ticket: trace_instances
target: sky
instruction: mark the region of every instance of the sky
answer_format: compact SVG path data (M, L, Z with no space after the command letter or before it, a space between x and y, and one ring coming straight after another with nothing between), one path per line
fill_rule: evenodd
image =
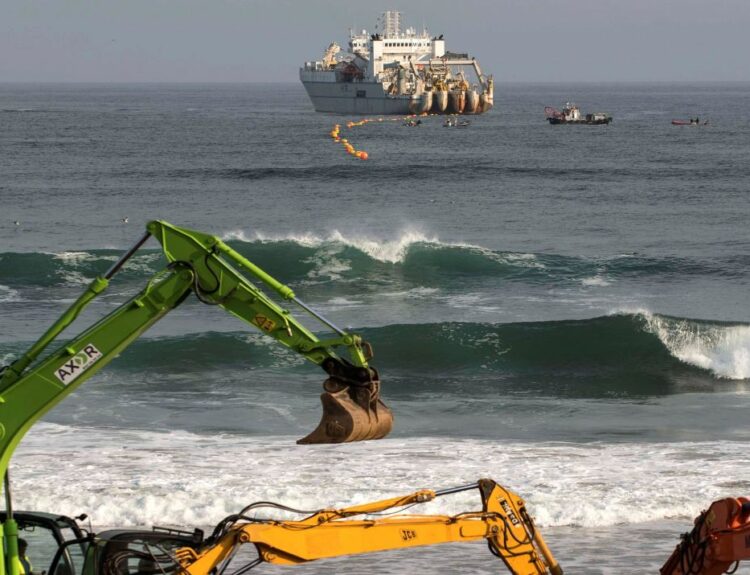
M498 82L750 81L750 0L392 0L388 1L294 0L4 0L0 4L0 82L297 82L298 67L306 60L319 59L331 40L345 46L349 28L373 30L378 16L387 9L400 10L407 25L445 36L447 50L475 55L486 73L493 73Z

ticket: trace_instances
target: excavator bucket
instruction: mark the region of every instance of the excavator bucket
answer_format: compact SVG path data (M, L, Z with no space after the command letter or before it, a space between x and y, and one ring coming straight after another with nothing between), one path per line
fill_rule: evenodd
M380 400L380 382L376 380L361 384L347 383L335 377L329 377L323 385L325 391L321 396L323 414L320 422L314 431L296 442L299 444L340 443L383 438L392 430L393 416L390 409Z

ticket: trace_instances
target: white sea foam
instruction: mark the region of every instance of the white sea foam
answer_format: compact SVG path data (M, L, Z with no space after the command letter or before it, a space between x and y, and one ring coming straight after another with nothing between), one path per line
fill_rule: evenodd
M93 254L83 251L66 251L52 254L56 259L74 264L79 264L83 262L97 260L99 258Z
M87 285L91 282L93 278L87 277L80 272L76 270L58 270L57 274L66 284L73 285Z
M416 299L433 299L436 294L440 292L439 288L421 287L417 287L407 290L392 292L386 292L378 294L381 297Z
M161 252L155 252L153 253L144 253L135 255L126 263L124 268L131 272L136 272L146 274L152 274L154 271L153 265L164 257ZM101 259L115 262L120 256L102 256Z
M489 302L495 301L492 297L485 294L471 293L454 294L440 297L439 299L447 304L449 307L459 309L466 309L487 314L495 313L502 308Z
M750 326L744 325L731 326L727 325L705 324L693 321L665 317L648 313L644 313L648 330L656 335L672 354L683 362L711 371L716 377L735 380L750 379Z
M499 263L510 264L520 267L539 269L544 269L547 267L541 262L540 262L535 254L527 253L503 253L499 254L486 249L487 248L480 248L484 254L499 262Z
M351 269L350 264L337 258L331 258L318 263L317 267L312 270L308 273L308 277L312 279L323 278L327 278L331 280L341 279L341 274Z
M599 275L585 278L581 280L582 285L586 287L605 287L611 285L611 282L606 278Z
M736 380L750 379L750 325L722 325L658 315L644 308L621 308L613 311L609 315L638 315L644 319L646 330L656 336L673 356L685 363L711 371L717 378Z
M19 302L21 299L18 291L9 287L4 285L0 285L0 303Z
M435 236L430 236L420 231L412 230L401 231L395 238L387 239L377 239L349 236L335 230L324 236L309 233L280 235L268 235L258 231L249 236L243 230L233 230L222 235L222 240L237 240L250 243L255 242L276 242L287 241L296 243L302 246L316 248L326 244L334 244L353 247L379 261L390 263L399 263L403 261L410 247L415 244L426 244L438 247L458 247L477 251L493 259L501 259L503 263L511 262L519 262L523 265L536 267L540 265L533 254L504 254L500 255L486 248L466 243L444 242Z
M297 243L305 247L317 247L323 243L324 239L314 234L292 234L283 236L273 235L268 235L257 231L248 236L242 229L228 231L222 235L221 239L225 241L241 241L246 243L261 242L271 242L288 241Z
M328 310L335 309L341 309L348 308L357 307L363 304L363 300L355 300L349 299L345 297L334 297L327 301L324 305Z
M54 258L74 267L86 263L103 261L108 262L114 262L118 260L120 256L116 254L95 254L84 251L66 251L49 254ZM140 253L133 256L127 263L128 268L137 269L141 271L145 270L145 266L158 260L163 257L161 251L156 251L149 253ZM118 249L113 247L105 249Z
M223 240L237 240L250 243L255 242L293 242L304 247L313 248L326 247L327 251L312 257L317 267L308 274L312 278L324 276L334 279L341 279L339 274L350 269L349 262L341 258L333 258L345 247L352 247L378 261L395 264L404 262L411 246L420 244L436 248L460 248L474 253L501 264L525 268L542 269L546 267L534 253L499 253L484 247L464 242L446 242L417 230L406 230L389 239L376 239L347 235L335 230L324 236L309 233L280 235L269 235L259 232L249 235L241 230L233 230L222 235ZM316 261L322 258L322 262Z
M82 265L94 262L116 262L119 256L115 255L94 254L84 251L67 251L51 254L53 258L64 263L65 268L56 270L56 274L66 283L72 285L86 285L92 281L93 276L89 277L77 269ZM137 254L125 264L128 271L146 274L153 273L153 264L163 257L160 252Z
M52 254L54 258L65 263L66 265L74 268L84 263L99 260L99 256L83 251L66 251ZM73 285L86 285L90 283L93 278L84 276L81 272L75 269L57 269L56 273L66 284Z
M409 492L419 488L445 488L489 476L523 495L541 525L598 527L675 518L691 519L713 499L727 495L726 479L745 477L747 444L736 442L628 444L521 443L486 439L461 439L438 437L405 438L341 445L297 446L293 437L257 437L126 430L77 428L43 423L35 427L18 449L13 466L14 491L18 507L68 514L91 513L96 526L167 524L189 526L210 525L254 500L273 500L304 509L354 504ZM479 497L474 491L443 498L410 511L421 513L454 513L479 508Z
M342 274L351 269L350 262L339 257L343 246L335 244L329 244L317 251L315 255L305 260L306 263L312 263L315 267L308 272L307 277L313 280L323 278L333 280L340 280Z

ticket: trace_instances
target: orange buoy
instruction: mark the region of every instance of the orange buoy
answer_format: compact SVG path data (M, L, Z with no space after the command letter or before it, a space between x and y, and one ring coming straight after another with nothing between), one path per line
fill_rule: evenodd
M359 158L362 160L367 160L368 158L368 153L364 151L361 151L359 154Z

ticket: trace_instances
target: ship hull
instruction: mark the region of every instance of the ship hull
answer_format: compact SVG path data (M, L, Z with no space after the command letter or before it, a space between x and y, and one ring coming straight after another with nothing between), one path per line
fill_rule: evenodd
M559 118L547 118L550 124L554 125L565 124L574 124L597 125L607 125L613 120L609 117L605 118L597 119L591 119L591 120L583 118L578 120L567 120Z
M419 98L415 99L410 96L393 96L385 93L381 84L373 82L357 82L353 83L333 82L322 82L303 80L302 82L316 111L341 114L370 115L390 115L409 114L411 109L419 105Z

